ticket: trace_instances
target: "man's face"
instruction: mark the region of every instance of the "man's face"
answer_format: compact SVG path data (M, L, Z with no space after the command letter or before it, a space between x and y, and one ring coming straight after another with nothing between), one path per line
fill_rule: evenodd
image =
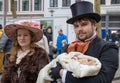
M62 33L61 29L60 31L59 29L58 34L61 35Z
M79 20L74 22L74 28L76 35L76 36L79 40L83 41L89 38L93 35L96 30L96 24L94 23L92 23L88 20L86 20L82 19L84 20Z

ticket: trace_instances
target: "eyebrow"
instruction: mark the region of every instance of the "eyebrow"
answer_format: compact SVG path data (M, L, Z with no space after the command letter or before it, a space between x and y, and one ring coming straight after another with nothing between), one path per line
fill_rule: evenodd
M76 21L73 25L81 24L86 23L90 22L89 21L85 21L84 20L80 21Z

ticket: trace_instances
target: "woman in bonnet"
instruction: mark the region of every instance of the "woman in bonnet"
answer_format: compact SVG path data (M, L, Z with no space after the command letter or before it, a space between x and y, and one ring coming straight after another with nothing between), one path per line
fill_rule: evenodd
M37 46L35 43L40 40L43 36L43 34L41 30L38 28L40 27L39 24L33 21L27 20L22 20L20 21L13 23L15 24L10 24L6 26L5 26L4 30L6 34L14 43L14 45L11 51L5 55L4 73L3 74L1 80L2 83L36 83L37 78L38 76L39 71L47 64L49 63L48 55L47 55L46 51L42 48Z

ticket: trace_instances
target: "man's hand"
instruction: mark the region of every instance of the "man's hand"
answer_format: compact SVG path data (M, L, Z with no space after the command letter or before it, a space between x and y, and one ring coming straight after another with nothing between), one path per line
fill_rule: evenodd
M61 64L59 62L55 63L58 65L54 68L51 68L51 73L50 74L53 79L56 80L59 78L60 78L60 71L62 68Z

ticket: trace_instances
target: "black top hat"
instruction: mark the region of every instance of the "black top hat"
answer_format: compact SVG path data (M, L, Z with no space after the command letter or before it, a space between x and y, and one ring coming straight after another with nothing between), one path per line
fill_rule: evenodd
M97 21L95 22L99 22L101 20L101 16L98 14L93 12L93 4L90 2L85 1L82 1L72 4L70 8L71 8L72 14L73 17L67 20L67 23L72 24L77 20L85 17L88 17L93 19Z

